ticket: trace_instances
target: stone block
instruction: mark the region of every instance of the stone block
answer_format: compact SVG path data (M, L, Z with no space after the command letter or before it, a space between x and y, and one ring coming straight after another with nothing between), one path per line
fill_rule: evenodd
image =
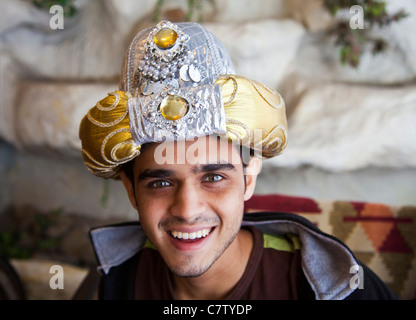
M211 31L222 41L229 52L235 67L236 73L246 77L260 82L272 88L277 89L286 72L289 65L294 62L299 45L305 33L303 26L299 23L289 19L285 20L267 19L269 20L253 21L242 23L225 23L205 24L206 28Z
M307 81L297 80L289 94L290 98L289 137L288 149L280 156L269 161L274 165L284 167L298 167L307 165L333 172L351 171L370 167L403 169L416 167L416 146L415 142L416 132L416 87L412 85L401 87L383 87L365 86L337 83L325 83L313 84L313 78ZM291 83L286 83L287 88L291 87Z

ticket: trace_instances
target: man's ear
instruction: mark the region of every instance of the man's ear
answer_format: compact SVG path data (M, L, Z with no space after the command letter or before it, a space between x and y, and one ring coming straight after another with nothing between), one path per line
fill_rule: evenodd
M123 170L120 170L119 174L123 184L126 190L130 201L133 207L137 210L137 205L135 196L134 192L133 183L126 174Z
M246 201L250 199L254 193L255 188L257 179L257 177L261 169L261 159L255 156L252 156L246 168L245 177L246 175L246 188L244 196L244 200Z

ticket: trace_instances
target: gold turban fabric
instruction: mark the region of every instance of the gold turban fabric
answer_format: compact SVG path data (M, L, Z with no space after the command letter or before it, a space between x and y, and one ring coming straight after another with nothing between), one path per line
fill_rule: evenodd
M164 20L152 29L146 29L138 34L128 49L123 66L120 90L111 93L93 107L81 121L79 134L82 144L82 159L91 173L104 178L117 178L121 165L133 159L140 154L141 145L146 143L185 139L212 134L216 134L230 142L251 148L263 157L269 158L279 154L287 147L287 125L284 102L280 94L260 83L235 74L231 61L223 46L216 37L199 25L194 23L174 24Z

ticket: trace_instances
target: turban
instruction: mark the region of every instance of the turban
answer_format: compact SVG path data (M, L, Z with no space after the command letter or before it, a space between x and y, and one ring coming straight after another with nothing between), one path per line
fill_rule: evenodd
M104 178L117 178L121 165L133 159L140 154L141 146L146 143L185 140L197 137L216 134L227 141L253 149L263 157L268 158L278 155L287 147L287 124L284 101L279 93L260 83L235 74L234 68L229 55L223 45L213 34L197 23L181 23L175 24L168 21L161 21L156 27L143 30L137 34L129 46L123 63L119 90L110 93L89 110L80 123L79 136L82 143L82 159L91 173Z

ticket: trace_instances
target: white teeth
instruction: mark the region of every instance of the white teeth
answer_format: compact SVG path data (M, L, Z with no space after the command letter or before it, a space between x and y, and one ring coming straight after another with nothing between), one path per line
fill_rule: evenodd
M204 237L205 237L210 233L211 229L201 229L203 230L199 230L196 232L189 233L177 231L171 231L171 235L175 238L187 240L188 239L198 239Z

